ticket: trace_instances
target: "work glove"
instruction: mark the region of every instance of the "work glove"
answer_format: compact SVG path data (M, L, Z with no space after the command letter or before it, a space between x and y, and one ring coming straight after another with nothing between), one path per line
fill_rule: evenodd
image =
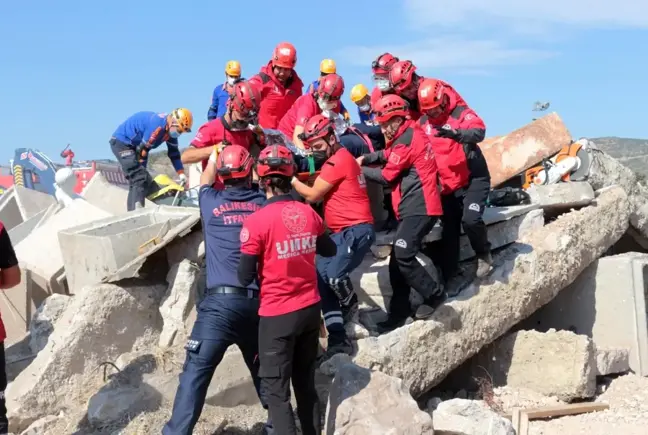
M448 125L447 124L442 127L437 129L436 137L445 138L446 138L458 141L460 139L460 135L458 131L452 128Z
M178 181L179 179L179 184L184 187L185 187L187 182L187 178L185 174L183 173L181 174L179 174Z

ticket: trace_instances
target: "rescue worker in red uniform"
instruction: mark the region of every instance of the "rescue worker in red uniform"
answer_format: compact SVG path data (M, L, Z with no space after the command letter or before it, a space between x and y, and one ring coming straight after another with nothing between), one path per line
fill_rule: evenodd
M256 135L250 128L250 123L254 121L260 107L261 99L260 90L246 81L242 81L235 84L227 104L227 112L222 116L206 123L201 126L187 149L183 152L181 157L184 164L202 162L202 169L205 170L209 158L213 150L213 146L239 145L251 152L252 156L258 156L260 151ZM220 190L224 187L218 176L214 186Z
M372 70L374 83L376 85L372 91L370 100L372 108L383 95L393 93L389 80L389 72L395 63L399 62L399 58L396 57L389 53L384 53L376 58L372 63Z
M417 95L418 90L421 83L425 78L417 74L415 65L409 60L395 62L389 72L390 87L392 88L393 92L405 99L409 103L412 117L414 119L418 119L421 115ZM453 94L455 99L459 105L467 105L463 99L451 86L444 82L440 81L447 87L447 92Z
M317 91L301 96L284 116L279 124L278 129L291 139L297 148L306 149L299 136L304 130L305 123L308 119L318 114L323 113L328 117L332 113L341 114L341 98L344 92L344 81L338 74L329 74L321 78Z
M439 80L431 79L423 79L418 87L418 99L421 110L426 114L419 120L429 137L437 137L431 141L448 151L435 150L440 170L445 166L448 172L446 176L441 172L442 184L446 180L442 193L443 212L443 255L440 259L443 278L447 282L455 276L458 270L459 254L459 240L462 226L478 259L477 278L484 278L492 268L491 244L488 240L486 226L483 220L483 215L490 190L490 175L487 163L478 144L484 139L486 127L481 118L461 99L457 99L457 93ZM447 158L447 163L441 164L441 157Z
M384 332L403 325L412 313L409 301L410 288L414 288L424 299L424 303L417 310L414 316L418 319L425 319L431 316L436 308L447 299L445 293L418 261L416 257L421 248L423 238L430 232L442 213L442 208L438 182L438 169L430 143L423 129L414 121L409 118L410 113L407 101L396 95L386 95L380 99L374 107L375 119L379 123L387 141L387 148L358 158L358 163L362 164L365 179L392 186L392 203L398 222L389 264L390 278L393 294L390 304L387 320L378 324L379 329ZM367 167L377 163L384 164L384 167Z
M322 220L310 206L291 198L291 180L296 172L292 154L285 146L271 145L263 150L257 163L257 172L268 200L265 206L248 217L240 234L242 256L237 275L242 285L247 285L258 276L261 294L259 313L259 354L262 389L276 433L283 435L296 435L296 426L290 398L290 380L295 392L302 435L319 435L321 431L319 404L314 379L319 342L320 304L315 263L316 253L325 257L335 256L336 246L327 234Z
M262 99L258 119L259 126L266 129L277 129L279 122L299 97L303 94L302 90L304 85L294 69L297 62L296 48L288 42L282 42L275 47L271 61L257 74L248 80L260 89Z
M0 291L8 290L20 284L21 280L21 272L17 258L7 230L0 220ZM7 412L5 398L5 390L7 386L6 366L4 340L6 339L6 332L4 324L0 316L0 434L7 434L9 425L7 417Z
M337 353L352 353L352 347L344 328L344 322L349 321L357 309L358 301L349 274L360 265L375 239L374 223L364 177L355 157L338 142L333 121L322 115L316 115L307 121L301 138L306 147L325 162L311 188L293 176L292 184L296 191L309 202L314 203L323 200L323 209L324 221L332 233L331 237L337 246L337 256L330 258L317 256L318 287L321 296L325 324L328 332L328 345L323 360Z

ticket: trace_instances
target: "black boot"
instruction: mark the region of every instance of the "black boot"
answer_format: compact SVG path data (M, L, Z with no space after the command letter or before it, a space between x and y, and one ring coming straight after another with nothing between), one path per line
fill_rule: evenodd
M437 308L447 300L447 292L443 291L436 295L425 300L421 306L417 310L415 316L415 320L423 320L427 319L433 315Z
M326 350L320 357L318 361L320 364L331 358L333 356L337 354L344 354L351 355L353 352L353 347L351 342L347 336L343 328L341 332L336 331L329 334L328 341L328 345Z
M376 323L378 333L381 334L387 333L412 322L414 320L408 316L404 317L400 316L389 315L389 317L385 321Z

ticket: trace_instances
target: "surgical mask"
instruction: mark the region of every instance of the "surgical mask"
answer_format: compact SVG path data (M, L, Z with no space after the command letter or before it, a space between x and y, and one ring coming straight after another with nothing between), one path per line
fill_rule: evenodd
M389 80L382 78L377 78L376 80L375 78L375 83L379 90L384 91L386 91L390 89L390 85Z
M228 76L227 79L227 83L230 85L234 85L236 83L237 79L238 78Z
M319 100L318 103L319 108L323 111L329 111L334 109L337 105L337 103L335 102Z
M174 139L178 138L180 134L176 129L170 129L169 132L169 136Z
M370 104L364 104L359 106L359 110L363 112L368 112L372 109L371 108Z

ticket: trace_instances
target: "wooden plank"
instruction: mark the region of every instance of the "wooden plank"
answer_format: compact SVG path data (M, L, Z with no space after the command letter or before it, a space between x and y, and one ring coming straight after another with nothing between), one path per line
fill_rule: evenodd
M573 403L575 404L570 404L547 407L524 409L523 412L529 416L529 419L537 419L587 413L601 411L609 409L609 405L605 403Z

